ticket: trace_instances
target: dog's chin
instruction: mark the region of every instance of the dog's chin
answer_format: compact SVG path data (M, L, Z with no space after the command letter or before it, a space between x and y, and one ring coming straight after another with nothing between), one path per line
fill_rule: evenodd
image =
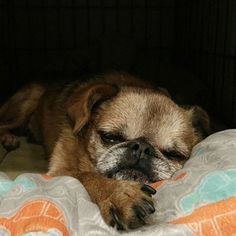
M136 181L142 183L149 183L150 181L149 177L146 175L141 171L134 169L122 169L118 171L111 176L112 178L120 180L129 180Z

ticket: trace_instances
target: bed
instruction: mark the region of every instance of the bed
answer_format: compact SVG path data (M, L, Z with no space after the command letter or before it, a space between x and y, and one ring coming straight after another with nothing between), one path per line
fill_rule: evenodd
M84 236L100 235L104 236L119 235L128 235L132 236L145 235L153 235L157 236L162 235L228 235L236 235L236 129L234 130L227 130L216 133L210 136L193 148L191 157L182 169L175 174L171 179L154 183L152 185L158 191L154 196L156 206L156 210L151 219L151 223L144 227L127 232L119 232L115 229L110 227L105 224L96 205L90 201L89 196L80 182L72 177L65 176L53 178L45 174L33 173L29 173L21 174L13 180L5 172L0 172L0 235L18 235L31 236L46 235L57 236L61 235Z

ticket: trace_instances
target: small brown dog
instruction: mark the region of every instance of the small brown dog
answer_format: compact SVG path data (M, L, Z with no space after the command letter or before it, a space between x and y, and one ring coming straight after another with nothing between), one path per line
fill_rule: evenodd
M79 179L87 190L91 198L100 208L103 218L107 223L120 229L126 229L139 227L145 223L149 215L155 211L151 196L156 191L144 184L171 177L176 170L180 169L190 155L192 147L204 137L209 132L209 120L207 114L200 107L181 107L174 103L165 91L160 89L155 90L138 79L125 73L113 73L94 78L85 83L73 82L65 86L47 86L40 84L33 84L20 90L3 105L0 111L0 128L3 145L8 149L17 142L14 136L10 135L9 131L27 123L35 138L42 143L50 160L48 175L54 176L69 175Z

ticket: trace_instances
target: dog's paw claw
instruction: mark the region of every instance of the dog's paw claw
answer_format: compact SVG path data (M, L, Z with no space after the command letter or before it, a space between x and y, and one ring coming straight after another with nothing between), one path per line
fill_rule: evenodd
M111 208L110 210L111 218L112 216L111 226L115 227L116 226L118 230L124 230L124 229L121 219L120 214L118 210L114 208Z
M150 214L154 213L155 212L155 208L153 202L152 201L148 201L148 200L144 198L143 201L146 203L144 203Z
M145 219L145 218L147 215L146 211L141 207L139 206L134 206L134 208L133 208L136 215L143 224L146 224Z
M141 189L143 191L149 194L154 195L156 192L156 190L150 186L145 184L144 184Z

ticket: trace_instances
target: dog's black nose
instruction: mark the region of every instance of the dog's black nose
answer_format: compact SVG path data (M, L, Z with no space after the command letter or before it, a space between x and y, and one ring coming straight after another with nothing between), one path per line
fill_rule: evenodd
M136 158L145 159L149 157L154 155L154 148L147 142L144 139L140 138L135 140L130 143L130 149L132 153L132 155L136 157Z

